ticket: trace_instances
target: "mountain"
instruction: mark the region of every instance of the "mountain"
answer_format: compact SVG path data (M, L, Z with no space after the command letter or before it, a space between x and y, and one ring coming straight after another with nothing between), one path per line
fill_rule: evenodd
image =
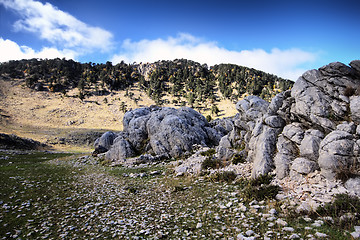
M74 146L74 142L85 143L87 151L92 142L87 139L90 132L93 138L105 130L122 131L122 120L126 111L141 107L148 107L152 105L167 106L177 108L181 106L191 106L209 119L220 117L228 117L236 114L235 103L240 98L249 94L257 94L268 99L276 93L291 87L293 82L257 70L230 64L223 64L210 67L189 60L181 59L170 61L161 61L153 63L125 64L124 62L114 65L109 62L103 64L83 63L62 59L53 59L45 60L32 59L28 60L12 61L0 64L0 132L8 134L15 134L21 137L31 138L59 148L66 148ZM85 136L79 140L73 136Z
M0 76L15 79L24 79L27 87L37 90L47 90L53 92L61 92L66 94L70 89L79 88L79 97L83 98L89 95L101 95L116 90L125 90L137 83L143 91L155 101L157 105L167 104L166 96L172 96L175 104L194 106L195 103L202 104L206 101L213 103L222 98L230 99L234 101L242 98L244 94L257 95L267 100L271 99L277 93L289 89L293 85L292 81L283 79L271 74L250 68L231 64L222 64L209 67L206 64L202 65L196 62L184 59L177 59L173 61L160 61L153 63L127 64L122 62L113 66L110 61L104 64L80 63L72 60L58 59L41 60L36 59L11 61L0 64Z

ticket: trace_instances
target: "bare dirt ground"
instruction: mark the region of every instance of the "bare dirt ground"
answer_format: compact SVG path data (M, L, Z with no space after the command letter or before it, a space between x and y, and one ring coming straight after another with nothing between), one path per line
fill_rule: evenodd
M61 93L55 93L47 91L37 91L27 88L23 80L6 80L0 79L0 132L8 134L15 134L21 137L31 138L44 143L50 143L55 150L78 151L91 151L91 143L84 147L73 146L65 144L59 144L53 139L60 139L70 134L96 132L104 132L109 130L116 131L122 131L122 121L124 113L120 107L122 102L125 102L127 110L142 107L154 105L156 103L135 86L129 91L134 94L131 98L127 96L125 91L116 91L104 96L88 96L81 100L77 97L78 93L77 89L71 90L65 95ZM232 116L236 114L235 104L229 100L222 100L216 104L221 112L212 118ZM209 109L200 111L205 116L211 114ZM166 106L178 108L180 107L173 104L164 104ZM170 103L173 102L171 98L167 97ZM140 99L135 102L134 99Z

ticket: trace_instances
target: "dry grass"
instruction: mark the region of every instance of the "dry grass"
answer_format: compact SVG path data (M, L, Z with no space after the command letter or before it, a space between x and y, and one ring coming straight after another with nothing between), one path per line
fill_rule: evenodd
M77 130L81 131L88 130L105 130L122 131L122 119L124 114L120 108L121 102L125 102L128 110L153 105L156 103L136 86L132 87L130 91L134 94L131 98L127 96L125 91L115 91L105 96L87 96L82 102L78 97L78 90L76 89L70 91L65 95L61 93L53 93L44 91L40 92L32 90L26 87L24 82L20 80L6 81L0 79L0 132L31 138L43 142L50 136L62 136L68 132ZM212 118L232 116L236 114L235 104L229 100L222 100L217 103L220 113ZM172 103L172 98L168 96L166 98L170 104L163 105L178 108L179 106ZM204 108L199 111L205 116L211 114L210 109L206 110ZM59 146L54 147L60 150L68 150L68 146ZM88 149L74 149L77 151L86 150ZM141 99L135 103L134 99Z

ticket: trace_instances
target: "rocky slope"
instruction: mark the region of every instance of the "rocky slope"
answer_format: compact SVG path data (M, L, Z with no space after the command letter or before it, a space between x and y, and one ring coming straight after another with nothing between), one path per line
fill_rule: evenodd
M258 119L250 140L249 149L249 160L254 162L253 177L269 172L275 166L278 179L290 175L308 174L320 168L323 176L331 180L343 172L351 172L356 173L359 165L359 115L358 110L360 106L360 98L356 93L360 82L359 61L352 61L349 67L341 63L332 63L317 70L309 70L299 78L290 92L285 92L275 97L271 103L269 109L262 118ZM253 143L260 141L268 144L268 152L264 153L259 145Z
M325 179L336 184L329 188L341 188L332 194L348 191L360 195L360 174L359 170L360 148L360 98L359 94L360 74L360 61L352 61L349 66L338 62L332 63L318 69L305 72L296 82L291 90L280 93L273 98L270 104L257 96L250 96L238 102L236 106L239 113L231 118L220 119L209 123L198 113L188 108L179 109L159 108L144 108L131 111L124 115L124 131L118 134L106 134L96 142L96 148L106 152L107 159L126 162L128 157L146 153L168 157L188 156L196 144L205 147L216 147L216 158L230 162L236 158L246 159L246 164L251 166L253 178L275 171L278 182L285 178L289 182L300 182L307 176L317 177L317 182L324 183ZM342 188L338 180L342 180L346 189Z

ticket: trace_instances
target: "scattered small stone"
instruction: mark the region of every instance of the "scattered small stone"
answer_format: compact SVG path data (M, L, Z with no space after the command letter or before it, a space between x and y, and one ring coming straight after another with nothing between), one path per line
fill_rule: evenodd
M289 239L300 239L300 236L297 234L292 234Z
M315 235L320 238L324 238L328 237L328 235L323 233L317 232L316 231Z
M274 208L269 210L269 214L274 215L278 214L277 213L277 212Z
M312 224L311 225L311 226L316 227L320 227L325 223L321 220L314 220L316 221Z
M247 230L245 233L245 235L249 236L249 237L255 234L256 233L252 230Z
M281 230L289 232L293 232L294 230L294 228L290 227L285 227Z
M283 226L287 226L289 224L287 222L279 218L280 219L278 219L275 221L277 225Z
M311 218L307 217L303 217L303 220L307 222L311 222L313 220Z
M349 234L353 237L351 238L358 239L360 238L360 232L355 232L357 231L351 233Z

